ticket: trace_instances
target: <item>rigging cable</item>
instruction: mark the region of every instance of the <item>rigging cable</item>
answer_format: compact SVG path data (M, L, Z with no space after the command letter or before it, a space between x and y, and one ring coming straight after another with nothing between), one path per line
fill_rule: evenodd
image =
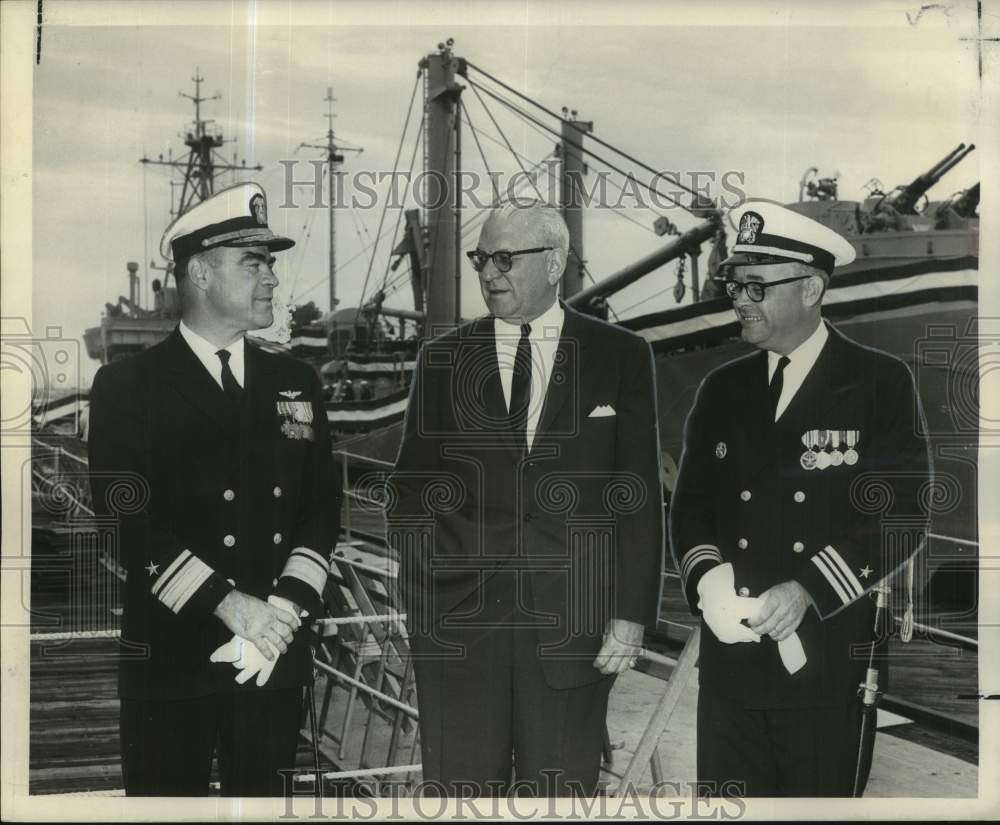
M397 211L397 218L392 237L393 244L390 246L394 248L399 232L399 228L405 211L403 205L409 192L412 179L412 175L419 142L419 138L423 128L423 120L422 118L419 132L415 141L406 180L406 184L400 205ZM390 252L386 259L386 264L382 284L382 292L388 280L392 258L391 247ZM364 296L364 292L362 292L362 299Z
M395 175L397 170L412 112L417 90L424 70L419 70L415 81L408 108L394 163L392 180L395 180ZM388 206L388 198L387 198L381 214L376 236L376 244L372 252L361 293L361 298L355 318L356 323L368 284L374 262L378 241L382 233L382 228Z
M518 91L475 64L467 60L466 65L472 68L509 92L514 94L557 120L561 120L558 115L540 103ZM652 167L595 135L591 134L591 139L649 172L655 176L662 174ZM677 185L697 198L700 194L695 190L685 186L678 181ZM539 124L543 128L547 128L543 124ZM467 78L471 84L472 79Z
M623 176L634 180L650 192L673 203L691 214L696 215L694 209L686 205L681 201L670 195L666 195L650 183L644 183L593 151L587 148L581 143L568 139L562 138L560 133L536 119L531 115L519 109L515 105L486 87L470 81L470 86L478 93L478 88L482 90L512 111L526 118L533 120L542 128L554 135L564 140L567 144L592 157ZM673 178L667 178L673 183L688 191L693 191ZM654 176L659 176L664 173L654 172ZM645 164L640 164L645 168Z
M507 146L508 150L514 155L522 172L531 182L540 201L544 201L538 188L525 169L518 155L513 149L508 139L480 94L478 85L470 80L470 85L476 95L478 100ZM569 251L576 259L580 268L592 284L597 284L578 251L570 244ZM609 304L607 304L608 310L617 322L618 317ZM487 88L481 87L488 93L495 97ZM507 104L501 98L500 103Z
M465 121L471 130L493 190L494 198L492 204L497 205L500 200L500 194L495 180L491 172L492 171L486 157L479 139L478 132L472 123L467 108L460 98L459 103L462 112L465 116Z

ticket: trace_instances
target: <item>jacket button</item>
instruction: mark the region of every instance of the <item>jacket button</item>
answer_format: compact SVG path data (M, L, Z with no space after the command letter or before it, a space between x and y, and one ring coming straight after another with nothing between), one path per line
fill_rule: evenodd
M236 543L236 538L231 534L227 534L223 540L223 544L227 547L233 547Z
M804 545L801 541L797 541L793 543L792 549L796 553L801 553L805 550Z
M805 499L805 495L803 491L796 491L793 496L794 501L797 503L802 503Z
M278 583L278 579L277 578L273 578L275 579L272 579L272 587L276 587Z
M744 586L738 589L738 595L742 597L748 597L750 592L748 588Z
M530 513L525 513L523 517L523 521L527 523L527 522L531 522L533 519L533 515Z
M282 535L280 532L276 532L273 537L273 541L276 545L281 543L282 539Z
M749 545L749 541L745 538L740 538L737 543L738 547L741 549L747 549Z
M747 490L743 490L740 494L740 499L745 502L750 501L752 497L751 491Z
M226 580L229 584L235 588L236 584L236 582L231 578L227 578Z
M235 492L231 489L226 489L223 493L224 500L229 501L233 501L235 498Z
M273 496L276 498L280 498L282 495L282 490L280 486L275 486L273 489Z

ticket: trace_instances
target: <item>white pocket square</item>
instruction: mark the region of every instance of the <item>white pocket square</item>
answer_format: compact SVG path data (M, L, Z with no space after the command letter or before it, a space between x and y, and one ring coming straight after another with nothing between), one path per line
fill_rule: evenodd
M599 405L591 411L588 417L591 418L608 417L615 416L616 412L612 406L608 405Z

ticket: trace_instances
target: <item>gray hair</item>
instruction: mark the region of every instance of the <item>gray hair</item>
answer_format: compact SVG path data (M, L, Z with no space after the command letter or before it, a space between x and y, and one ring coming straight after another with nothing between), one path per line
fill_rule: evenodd
M562 251L564 256L569 255L569 231L559 208L544 201L521 198L516 198L491 210L489 220L496 218L511 220L520 220L531 226L537 231L542 244Z

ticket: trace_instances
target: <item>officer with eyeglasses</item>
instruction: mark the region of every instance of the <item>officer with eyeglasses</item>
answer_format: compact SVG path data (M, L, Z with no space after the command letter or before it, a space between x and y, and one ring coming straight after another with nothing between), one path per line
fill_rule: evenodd
M670 509L670 541L690 609L702 619L699 679L697 778L718 791L728 782L741 782L747 796L850 796L859 755L861 706L857 697L874 634L872 589L901 565L920 543L927 521L920 494L930 480L930 465L921 408L910 370L900 359L854 342L822 318L822 303L835 268L854 261L854 247L841 235L795 211L768 201L754 200L729 214L737 235L731 256L723 262L724 285L742 329L742 338L759 351L723 365L704 378L686 423L682 461ZM890 534L894 518L909 524L909 541Z
M495 210L483 227L476 249L468 253L489 314L424 344L415 373L387 514L389 542L401 549L399 581L411 643L419 699L423 779L448 795L590 796L597 790L609 693L616 675L629 669L640 653L645 625L656 624L663 542L652 353L645 340L618 327L583 315L558 301L558 288L569 251L569 231L556 207L518 202Z

